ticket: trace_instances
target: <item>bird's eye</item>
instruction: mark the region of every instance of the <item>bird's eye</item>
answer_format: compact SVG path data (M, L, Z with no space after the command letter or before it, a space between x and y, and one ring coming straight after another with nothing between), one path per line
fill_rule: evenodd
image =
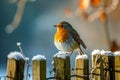
M60 26L63 27L63 25Z

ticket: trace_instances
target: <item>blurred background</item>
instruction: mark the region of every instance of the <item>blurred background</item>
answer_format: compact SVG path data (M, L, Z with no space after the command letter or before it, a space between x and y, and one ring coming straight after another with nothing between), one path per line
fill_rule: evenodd
M108 6L103 8L104 7L100 5L96 7L92 6L92 8L90 3L87 8L83 8L87 6L83 5L81 8L80 4L82 3L81 1L85 4L89 4L84 2L84 0L55 0L49 1L51 0L0 0L0 76L4 75L6 74L7 56L10 52L15 51L19 51L19 49L17 46L17 42L21 42L21 46L25 55L31 59L34 55L41 54L46 56L47 60L47 69L48 71L52 69L52 67L53 67L51 63L53 59L53 55L57 53L58 51L55 47L53 42L54 38L54 34L56 30L57 29L52 26L62 21L66 21L70 23L77 31L80 35L80 36L85 43L87 47L87 48L86 52L89 56L91 52L95 49L114 50L112 51L118 50L120 49L119 44L120 46L120 36L119 38L120 32L120 9L119 0L110 0L110 4L109 5L107 1ZM78 53L74 53L71 57L71 61L73 62L71 65L74 67L74 61L77 54ZM112 7L114 8L108 8L112 3L112 1L114 1L114 5ZM101 12L105 13L100 18ZM94 4L96 0L92 0ZM85 0L89 2L91 0Z

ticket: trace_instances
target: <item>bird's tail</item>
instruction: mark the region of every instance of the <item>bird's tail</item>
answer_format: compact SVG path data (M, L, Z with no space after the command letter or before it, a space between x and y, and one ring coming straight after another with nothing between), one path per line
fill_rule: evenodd
M78 50L78 54L80 55L83 55L84 54L81 48L79 46Z

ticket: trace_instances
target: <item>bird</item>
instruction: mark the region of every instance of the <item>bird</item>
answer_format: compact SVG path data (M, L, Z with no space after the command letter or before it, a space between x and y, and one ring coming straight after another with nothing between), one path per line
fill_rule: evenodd
M61 22L60 22L57 24L53 26L57 28L57 29L54 36L54 43L57 49L63 52L70 53L71 54L75 51L77 50L79 55L83 55L84 54L80 46L81 44L83 48L86 49L87 48L85 44L82 40L77 32L72 26L69 22L63 21Z

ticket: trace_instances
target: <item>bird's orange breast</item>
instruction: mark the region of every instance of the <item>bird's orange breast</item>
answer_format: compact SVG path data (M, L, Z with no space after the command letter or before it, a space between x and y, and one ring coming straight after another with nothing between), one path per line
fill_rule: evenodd
M67 30L63 28L58 28L55 34L54 39L55 42L61 42L61 43L65 42L68 38L68 30Z

